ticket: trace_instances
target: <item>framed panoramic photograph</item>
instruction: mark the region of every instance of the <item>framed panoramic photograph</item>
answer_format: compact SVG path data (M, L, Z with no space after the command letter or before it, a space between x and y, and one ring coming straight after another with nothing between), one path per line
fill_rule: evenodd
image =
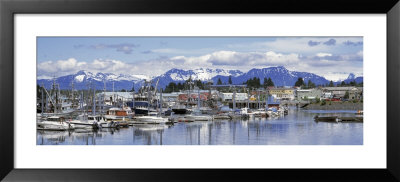
M300 3L276 1L237 3L201 1L186 2L136 1L116 2L103 0L99 1L0 1L1 17L1 103L1 179L5 181L144 181L167 180L175 181L200 180L223 180L228 177L246 180L264 178L276 181L330 181L347 180L400 181L398 105L399 51L399 5L397 1L389 1L385 3L352 1L332 1L322 4L313 0Z

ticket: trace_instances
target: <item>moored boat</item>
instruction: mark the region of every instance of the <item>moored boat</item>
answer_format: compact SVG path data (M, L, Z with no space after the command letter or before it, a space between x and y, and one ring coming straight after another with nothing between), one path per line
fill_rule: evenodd
M41 121L37 122L37 129L42 130L52 130L59 131L72 130L75 128L74 124L71 124L71 123L67 121L66 122L64 117L55 116L51 116Z
M121 108L113 107L108 110L105 116L104 116L106 120L120 121L124 121L132 119L133 115L134 115L131 109L132 108L127 107Z

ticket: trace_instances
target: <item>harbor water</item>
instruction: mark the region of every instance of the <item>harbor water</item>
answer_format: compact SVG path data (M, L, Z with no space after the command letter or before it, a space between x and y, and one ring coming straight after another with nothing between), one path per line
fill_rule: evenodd
M277 118L257 118L246 120L216 120L212 121L180 122L173 125L153 124L141 125L137 124L126 128L112 129L102 129L95 131L78 130L72 131L47 131L37 130L37 145L363 145L363 123L319 122L314 121L314 116L354 116L357 111L331 110L303 110L290 108L288 115Z

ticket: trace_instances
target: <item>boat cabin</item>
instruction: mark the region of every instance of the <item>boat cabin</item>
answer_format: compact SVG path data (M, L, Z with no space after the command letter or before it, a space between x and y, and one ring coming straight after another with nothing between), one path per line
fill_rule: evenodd
M61 122L65 121L65 118L56 116L53 116L49 117L45 120L48 121Z
M104 120L102 121L106 120L101 116L88 116L88 120L94 120L99 121Z
M107 115L122 116L127 116L128 114L126 110L124 110L117 108L111 108L107 111Z

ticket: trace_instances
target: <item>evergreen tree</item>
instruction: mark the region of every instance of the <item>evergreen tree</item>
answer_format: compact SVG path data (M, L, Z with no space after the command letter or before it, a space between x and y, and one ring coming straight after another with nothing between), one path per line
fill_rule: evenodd
M346 84L343 80L341 83L342 88L343 87L347 85Z
M187 81L186 79L186 83L188 83L192 81L191 75Z
M254 85L257 89L258 88L261 86L260 82L260 78L255 77L253 78L254 80Z
M130 92L134 92L135 91L134 84L133 82L132 89L131 88Z
M196 80L195 83L196 86L201 89L204 89L204 85L200 79L198 80Z
M217 85L222 85L222 82L220 78L218 78Z
M228 83L231 84L232 84L231 74L229 77Z
M303 80L302 77L299 77L297 81L295 82L295 86L300 87L305 85Z
M329 87L334 87L333 81L331 80L329 84Z
M249 88L259 88L261 87L260 80L259 78L255 77L253 78L252 78L248 80L245 82Z
M350 92L346 91L344 97L346 99L350 98L349 97L349 93Z
M308 82L307 87L310 88L315 88L316 87L315 84L316 83L314 83L310 80L308 80Z
M177 87L179 90L183 90L183 88L184 86L179 82L177 86Z
M176 91L174 90L178 88L177 87L176 83L172 82L170 82L166 87L164 91L166 93L170 93Z
M264 83L263 81L264 88L267 88L268 86L268 80L265 76L264 78Z
M267 82L267 86L274 86L274 84L271 78L268 78Z

